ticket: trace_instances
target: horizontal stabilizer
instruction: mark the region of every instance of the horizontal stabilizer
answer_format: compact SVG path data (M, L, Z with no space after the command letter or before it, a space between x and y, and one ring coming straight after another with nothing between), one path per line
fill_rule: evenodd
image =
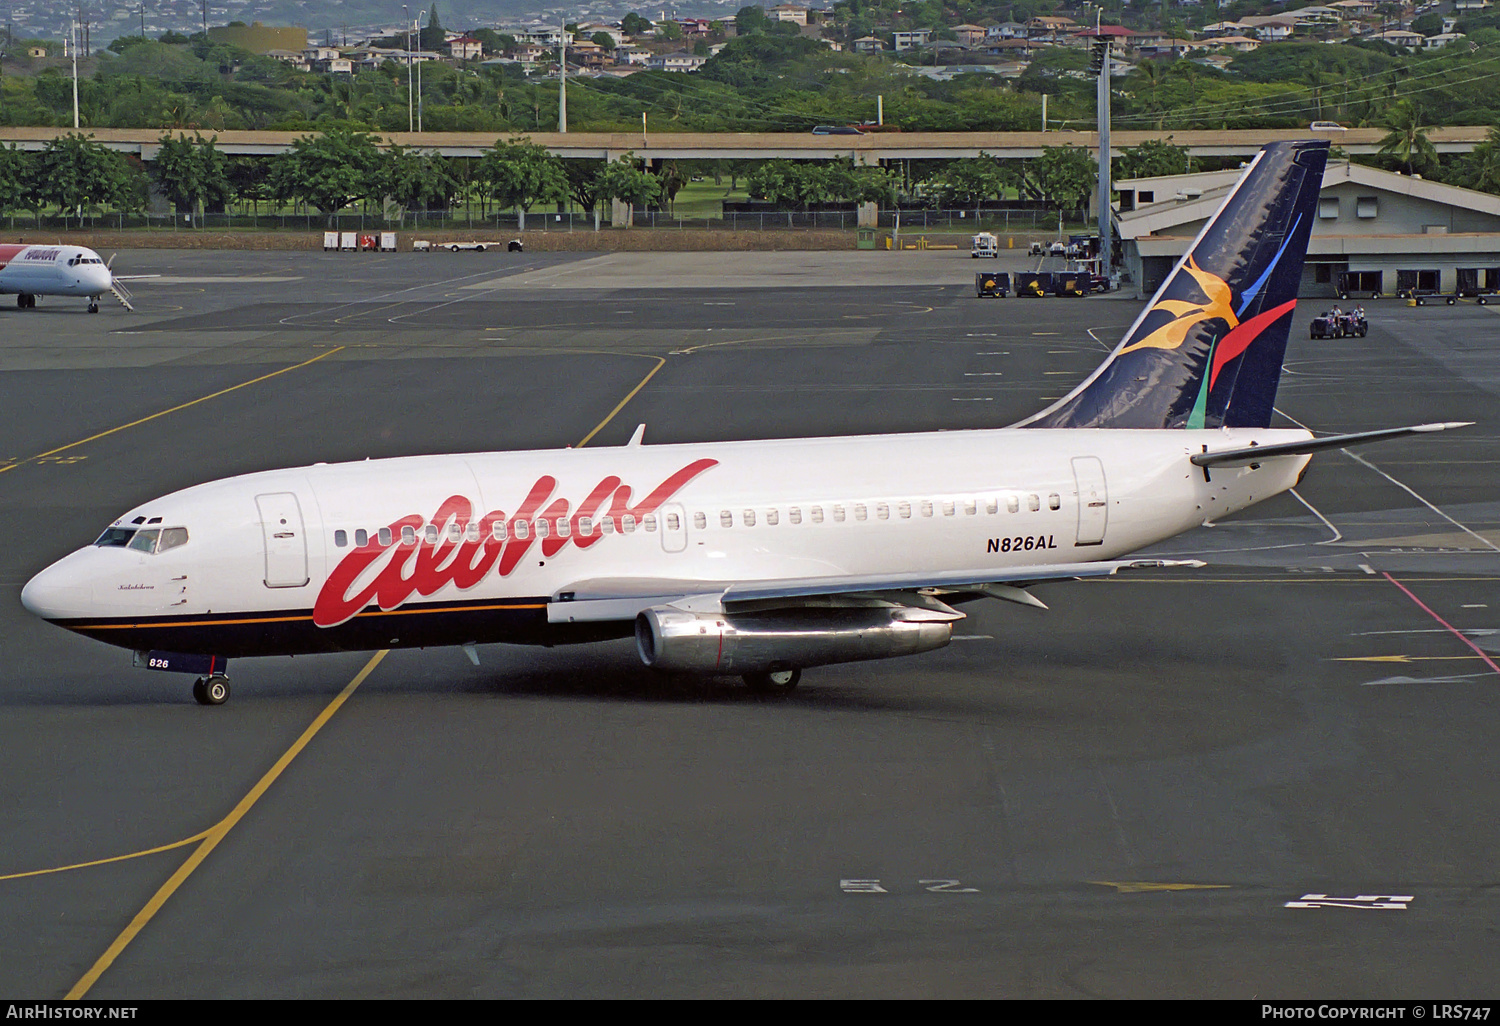
M1292 442L1268 445L1254 445L1234 449L1196 454L1189 457L1193 464L1202 467L1243 467L1279 456L1306 455L1320 451L1418 434L1432 433L1469 426L1474 422L1445 422L1328 436Z

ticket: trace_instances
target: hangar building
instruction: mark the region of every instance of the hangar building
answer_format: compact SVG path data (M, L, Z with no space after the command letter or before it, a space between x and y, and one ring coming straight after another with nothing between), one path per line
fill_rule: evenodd
M1342 161L1330 161L1325 172L1300 292L1303 297L1334 297L1343 289L1365 298L1378 292L1388 296L1412 290L1432 295L1500 288L1500 197ZM1115 222L1121 239L1124 270L1147 296L1155 290L1232 188L1241 172L1233 170L1119 181L1120 206Z

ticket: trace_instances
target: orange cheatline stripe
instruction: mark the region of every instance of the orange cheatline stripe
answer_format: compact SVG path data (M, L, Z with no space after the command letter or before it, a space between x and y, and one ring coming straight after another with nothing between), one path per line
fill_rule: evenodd
M302 616L254 618L227 620L181 621L168 622L160 621L120 624L94 624L68 625L74 631L175 627L189 627L281 623L312 621L312 615ZM461 606L411 609L378 610L356 614L356 618L380 616L409 615L471 611L489 611L519 609L546 609L546 603L510 604Z
M207 831L199 847L153 896L93 965L65 996L65 1000L80 1000L183 883L279 777L288 766L363 682L387 654L389 650L379 650L362 669L240 801L229 814Z
M218 391L98 433L77 441L11 463L0 467L2 473L31 462L51 456L184 409L234 391L310 365L343 350L345 346L337 346L306 361L274 371Z

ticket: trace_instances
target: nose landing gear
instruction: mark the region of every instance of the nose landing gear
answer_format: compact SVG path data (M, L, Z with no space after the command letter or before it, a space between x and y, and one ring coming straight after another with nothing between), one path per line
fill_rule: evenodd
M801 673L800 669L783 669L768 672L744 674L743 679L750 690L759 693L790 693L800 681Z
M228 700L230 693L229 680L227 676L222 674L212 674L206 677L199 677L192 686L192 693L194 698L200 705L222 705Z
M88 309L89 314L97 314L100 308L99 306L98 297L91 297Z

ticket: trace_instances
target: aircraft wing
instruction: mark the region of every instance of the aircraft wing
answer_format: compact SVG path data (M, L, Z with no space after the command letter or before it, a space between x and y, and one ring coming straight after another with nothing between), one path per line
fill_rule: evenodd
M747 582L632 578L593 579L576 582L552 594L548 609L549 622L583 622L633 619L641 610L660 605L672 605L689 611L710 612L765 604L803 605L819 599L881 599L916 604L944 594L985 595L1043 608L1047 607L1024 591L1023 586L1040 582L1115 575L1119 570L1205 566L1198 560L1133 559L955 571L773 579Z

